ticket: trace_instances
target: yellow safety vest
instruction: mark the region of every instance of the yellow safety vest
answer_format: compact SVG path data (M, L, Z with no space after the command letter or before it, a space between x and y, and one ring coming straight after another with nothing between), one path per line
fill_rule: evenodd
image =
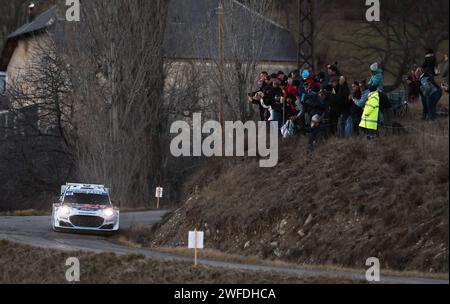
M380 99L379 92L377 91L370 94L367 102L365 106L363 115L361 120L360 127L363 128L373 130L378 130L379 115L380 109Z

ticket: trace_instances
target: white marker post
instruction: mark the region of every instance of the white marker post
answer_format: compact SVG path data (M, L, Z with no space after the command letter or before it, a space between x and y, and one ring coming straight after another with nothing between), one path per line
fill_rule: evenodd
M156 192L155 196L157 199L157 209L159 209L160 204L160 200L163 196L163 189L162 187L158 187L156 188Z
M195 268L198 264L198 249L204 249L204 232L200 232L196 230L194 231L189 232L189 240L188 245L189 249L194 249L194 262Z

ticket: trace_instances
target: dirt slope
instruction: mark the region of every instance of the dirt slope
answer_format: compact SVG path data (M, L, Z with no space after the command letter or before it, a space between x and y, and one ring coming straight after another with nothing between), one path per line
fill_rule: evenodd
M195 228L205 230L207 247L227 252L298 263L323 264L363 268L368 257L378 257L384 269L401 270L415 270L429 272L448 272L448 241L449 155L448 136L448 121L440 122L437 126L415 125L436 136L420 135L413 130L400 136L383 137L371 142L361 138L346 140L333 139L320 145L312 155L307 151L305 138L297 138L281 147L279 165L272 169L260 169L255 159L223 160L212 160L191 179L187 186L187 199L179 209L168 215L161 226L157 227L152 242L152 246L184 246L188 231Z

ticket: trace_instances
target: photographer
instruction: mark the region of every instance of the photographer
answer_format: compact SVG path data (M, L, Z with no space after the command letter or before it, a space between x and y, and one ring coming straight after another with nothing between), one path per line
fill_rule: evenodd
M266 91L271 88L270 82L271 80L268 73L264 71L260 73L258 83L257 81L258 90L254 92L250 93L248 93L248 101L254 105L257 105L259 108L260 116L260 120L263 121L267 121L267 120L269 116L268 110L264 107L262 106L261 101L264 97L264 93L269 94L271 93Z
M306 94L303 104L304 106L304 110L308 117L308 122L310 126L310 137L309 142L312 148L316 143L319 135L322 129L322 121L326 114L328 107L326 100L327 100L327 93L323 90L319 91L319 94L311 90Z
M260 120L262 121L266 121L267 113L267 109L262 106L261 101L264 96L264 93L261 91L256 91L258 92L250 93L248 95L248 101L254 105L258 105L259 106Z

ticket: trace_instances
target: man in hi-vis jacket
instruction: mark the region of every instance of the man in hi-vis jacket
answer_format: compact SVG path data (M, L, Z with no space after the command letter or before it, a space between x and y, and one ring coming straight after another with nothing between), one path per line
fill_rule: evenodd
M366 130L367 134L368 140L374 139L377 133L379 125L380 111L380 94L375 86L371 86L369 89L370 91L368 99L365 105L363 114L361 120L360 127Z

